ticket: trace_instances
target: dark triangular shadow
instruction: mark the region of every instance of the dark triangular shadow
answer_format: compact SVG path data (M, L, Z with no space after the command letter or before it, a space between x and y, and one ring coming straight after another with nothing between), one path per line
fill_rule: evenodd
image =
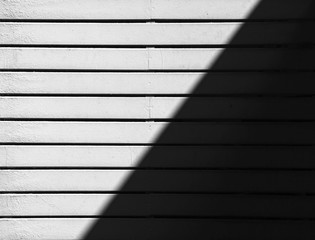
M288 204L288 199L282 194L295 193L315 192L314 184L305 183L309 176L309 172L295 173L291 168L308 165L314 154L307 146L301 149L294 146L313 144L315 139L314 125L298 120L295 112L290 113L290 105L280 109L270 104L268 108L249 108L245 107L234 110L231 104L231 111L235 111L235 118L225 119L224 113L220 119L211 118L213 109L205 107L191 97L185 103L173 119L179 120L169 124L157 140L156 145L143 158L138 170L132 174L109 206L105 208L100 218L83 239L276 239L315 239L315 224L304 218L302 213L311 212L315 218L314 209L306 209L303 205L297 206ZM281 36L276 32L267 30L253 33L253 23L245 23L234 37L230 43L234 47L226 49L196 87L192 94L204 94L213 91L214 102L221 96L231 99L266 99L275 96L277 100L282 96L300 94L305 83L310 87L315 87L310 81L314 64L314 52L311 46L314 42L314 23L310 21L292 21L296 25L288 30L292 35L286 37L287 45L281 45ZM252 13L248 20L269 11L273 11L268 0L263 0ZM256 42L260 39L275 39L272 46L259 45L254 52L246 44L240 48L238 44L246 42ZM210 120L197 123L179 121L197 117L209 116ZM314 119L313 111L307 104L299 110ZM305 14L305 18L313 18L315 6L310 4L309 11ZM236 65L240 69L252 71L224 71L234 69ZM290 168L290 171L265 169L274 168ZM174 169L156 169L163 164ZM281 146L279 151L273 151L273 146L268 145ZM213 110L219 115L220 109ZM176 144L170 147L169 143Z

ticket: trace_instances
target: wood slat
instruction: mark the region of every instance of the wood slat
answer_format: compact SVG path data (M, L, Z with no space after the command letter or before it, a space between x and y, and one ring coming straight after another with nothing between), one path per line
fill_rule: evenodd
M149 146L0 146L0 166L3 167L100 167L126 167L163 168L254 168L275 169L279 168L286 169L315 169L315 163L313 160L315 152L314 148L310 147L220 147L198 146L155 146L152 148Z
M50 45L137 45L193 45L204 44L209 45L234 44L283 44L312 42L315 43L315 40L311 38L310 29L315 27L314 23L297 23L287 22L275 23L268 22L264 23L247 23L242 32L250 37L239 37L233 38L238 31L243 25L243 23L146 23L0 23L0 44L16 45L31 45L35 44Z
M69 69L122 70L223 70L232 70L281 69L311 70L315 68L314 49L283 49L279 48L273 49L251 49L247 48L243 49L232 49L226 50L222 48L210 49L115 49L93 49L71 48L0 48L0 69Z
M314 230L314 222L310 221L278 221L258 220L254 221L242 220L185 219L168 219L164 218L150 219L114 218L104 219L100 219L95 229L91 228L97 219L89 218L82 219L76 218L67 218L51 219L47 218L35 219L28 218L24 219L0 219L0 229L3 233L0 239L10 240L22 238L48 240L54 239L59 240L85 240L88 233L88 239L102 239L106 238L113 239L128 239L132 238L139 239L172 239L179 237L182 239L202 239L206 238L215 239L222 239L222 237L229 239L237 238L240 239L252 239L253 237L258 240L271 239L276 240L280 238L287 239L311 239L315 237Z
M7 121L0 121L0 143L99 143L128 144L132 143L147 144L156 143L158 137L167 127L170 124L166 122L66 122L34 121L30 122L26 121L19 121L15 122ZM213 123L172 123L167 130L167 133L158 139L158 144L313 144L315 141L315 123Z
M149 57L149 51L144 49L143 50L137 49L80 49L48 48L44 49L32 48L28 49L18 48L0 48L0 68L9 69L11 68L16 69L26 68L51 69L139 69L148 69L149 65L148 61Z
M256 196L234 195L213 195L191 194L123 194L119 195L111 194L0 194L0 217L20 216L88 216L92 217L97 216L140 216L144 217L153 216L166 216L225 217L236 217L295 218L313 218L315 214L313 207L314 197L280 196L266 196L260 195Z
M298 193L302 194L307 193L315 193L315 177L313 171L262 171L240 170L33 170L32 170L1 170L0 181L1 179L0 191L8 192L67 191L110 191L127 192L131 191L156 192L207 192L246 193L250 192L259 193Z
M18 0L12 0L14 1L1 2L0 13L0 17L4 19L143 19L149 17L149 0L135 0L132 4L126 0L112 0L102 1L94 0L90 1L82 0L68 0L64 1L56 0L48 0L42 1L34 0L30 2L26 2Z
M181 19L183 18L194 19L270 19L305 18L313 18L312 14L313 4L312 0L304 0L299 4L293 0L286 1L286 0L265 1L257 0L240 0L236 1L226 0L183 0L177 0L173 1L167 0L152 0L152 17L154 18ZM282 8L285 4L286 8Z
M112 0L102 1L92 0L88 1L84 0L34 0L25 2L20 0L12 0L8 1L4 1L0 3L0 18L5 19L82 19L156 19L242 19L247 18L254 9L259 6L261 11L256 11L252 18L257 19L273 19L304 18L309 15L308 11L312 5L313 0L302 0L302 2L297 2L293 0L275 0L259 5L260 0L240 0L236 1L226 0L211 0L210 2L206 0L175 0L171 1L165 0L134 0L132 3L127 0ZM283 5L287 6L284 9Z
M94 97L96 98L87 97L0 97L0 118L11 118L70 119L156 119L258 119L275 119L290 120L295 119L310 120L315 119L315 113L308 111L315 107L315 99L309 97L296 99L292 98L283 99L271 98L233 98L177 97ZM185 106L183 111L177 112L182 106Z
M73 73L69 72L65 73L41 72L0 72L0 94L175 94L191 94L195 95L206 94L212 94L216 95L223 94L271 94L308 95L315 94L314 73L308 73L242 73L238 72L226 73Z

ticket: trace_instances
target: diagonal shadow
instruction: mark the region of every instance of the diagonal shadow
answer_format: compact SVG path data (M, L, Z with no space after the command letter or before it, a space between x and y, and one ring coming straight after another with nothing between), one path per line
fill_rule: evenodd
M161 161L175 169L135 170L120 190L122 192L116 196L84 238L89 239L247 239L315 239L315 224L309 221L299 221L290 215L290 211L305 211L301 205L297 210L286 204L287 198L280 199L279 206L285 206L283 212L262 203L256 195L246 194L250 192L276 193L282 191L281 171L253 170L253 168L271 168L275 166L285 168L295 161L294 166L298 165L298 156L292 156L291 163L281 160L281 164L275 163L281 155L268 159L258 156L248 146L249 153L244 161L244 155L233 154L234 149L255 143L262 146L262 155L272 142L272 138L278 138L277 133L260 140L261 134L254 126L250 131L234 132L229 130L229 122L218 118L213 124L223 122L223 131L203 130L178 127L182 122L170 123L157 140L156 147L152 147L143 158L139 167L143 169L158 166ZM268 51L272 48L277 50L277 54L266 55L261 61L262 67L256 70L264 70L264 66L268 66L268 71L257 71L253 73L238 71L232 71L227 74L221 71L235 65L242 65L246 71L246 64L250 65L259 56L248 54L251 50L246 50L243 55L236 54L233 47L226 49L191 94L203 94L208 89L229 89L240 83L245 90L233 98L241 97L251 99L247 93L256 94L277 95L277 91L285 93L288 88L294 95L294 84L300 84L302 74L293 70L312 70L309 63L314 61L313 52L308 48L314 41L313 22L295 21L296 26L290 30L291 34L286 40L291 46L281 46L277 44L271 47L259 46L260 51ZM283 39L281 34L267 29L253 34L250 23L245 23L229 43L235 45L250 40L255 41L261 38ZM174 118L179 120L199 116L211 115L207 108L197 105L192 96L183 105ZM249 120L257 121L269 119L268 125L281 116L270 104L269 109L259 108L254 110L263 117ZM257 15L262 17L264 12L272 11L270 1L263 0L256 8L248 19L253 18ZM176 143L183 139L191 139L191 135L195 139L199 138L199 146L165 146L165 143ZM254 109L245 107L237 110L238 118L231 121L242 120L242 116L247 116ZM311 3L304 19L313 18L315 4ZM282 114L289 120L295 119L295 115L289 116L289 106ZM213 134L214 144L206 145L209 134ZM235 134L242 134L241 140L235 140ZM219 150L211 154L206 150L211 148ZM311 111L308 105L300 111ZM253 96L264 101L265 97L257 95ZM245 121L236 124L252 124ZM152 189L151 193L140 189ZM288 134L290 140L296 136ZM250 205L246 204L248 199L252 200ZM294 179L290 179L287 184L291 184ZM277 122L280 126L287 123ZM213 95L221 95L220 91Z

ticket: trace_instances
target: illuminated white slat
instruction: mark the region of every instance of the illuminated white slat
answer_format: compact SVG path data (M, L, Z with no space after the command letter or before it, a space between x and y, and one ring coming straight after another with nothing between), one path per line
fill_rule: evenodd
M122 194L118 196L120 202L127 202L114 210L106 211L115 198L117 194L75 194L71 193L63 194L26 194L21 193L17 194L0 194L0 217L21 216L25 217L30 216L51 216L52 218L58 216L76 216L97 217L101 215L106 217L115 216L140 216L145 217L158 215L184 216L233 216L237 217L238 215L253 217L257 216L268 217L312 217L314 212L310 210L314 201L314 197L302 198L286 196L268 196L264 195L254 196L235 195L187 194ZM282 204L284 200L288 204ZM138 206L136 207L127 207L129 206Z
M86 167L134 167L138 166L143 158L150 148L150 146L0 146L0 166L30 166L48 166L61 167L66 166L79 167L77 166Z
M245 19L255 8L259 4L260 0L240 0L236 1L226 0L152 0L134 0L131 2L127 0L108 0L104 1L92 0L34 0L28 1L16 0L0 1L0 18L11 19L153 19L151 18L160 19ZM271 19L302 18L308 10L312 3L312 0L302 0L298 2L294 0L274 0L269 2L266 9L256 14L253 18L260 19Z
M1 23L0 28L1 35L0 38L0 44L80 44L123 45L141 45L174 44L226 44L231 37L240 26L240 23L228 24L189 23L179 23L175 24L171 23L166 24L162 23L157 24L153 23L99 23L95 24L87 23L71 23L67 24L61 23Z
M93 225L97 220L96 218L76 219L55 219L48 218L44 219L0 219L0 228L1 234L0 239L3 240L29 239L36 240L42 239L43 240L49 240L53 239L58 240L83 240L84 235Z
M169 122L66 122L33 121L0 121L0 142L5 143L94 143L129 144L133 143L142 144L151 144L156 143L157 139L165 128L169 125ZM169 134L159 139L159 143L168 144L271 144L314 144L315 127L313 123L289 123L285 124L269 123L200 123L196 122L180 123L171 123L171 131L175 134Z
M204 73L62 73L20 72L0 72L0 93L48 93L99 94L190 94L204 76ZM204 93L217 90L211 88L205 88ZM222 80L220 79L219 84Z
M0 97L0 118L34 118L81 119L181 119L235 119L239 118L244 119L310 119L314 118L314 114L309 114L309 108L315 105L315 101L309 98L291 99L259 99L227 98L195 97L189 99L189 105L186 105L187 111L176 114L188 97Z
M263 239L273 237L277 239L279 235L287 239L291 237L298 239L301 235L301 231L304 234L313 233L314 225L313 221L300 222L287 220L284 225L283 221L264 221L234 220L192 219L182 219L178 222L173 219L161 218L130 219L118 218L110 218L108 219L102 219L102 231L105 236L110 239L126 240L132 238L142 240L147 239L160 240L162 235L164 239L171 240L179 236L184 236L190 239L200 235L207 238L221 238L223 230L229 239L234 238L250 240L253 236L257 239ZM92 218L60 218L56 219L46 218L37 219L32 218L20 219L5 219L0 219L0 230L2 234L0 238L2 240L30 239L37 240L84 240L89 231L92 230L93 224L98 219ZM160 228L168 233L152 234L152 231L159 232Z
M12 146L0 146L0 166L3 167L74 167L130 167L167 168L199 168L203 167L208 168L274 168L304 168L314 168L315 164L313 159L315 148L265 147L256 147L252 146L244 147L188 146L154 146L153 150L150 146L55 146L51 145L45 146L26 146L14 145ZM150 161L143 161L145 157L149 157ZM237 155L237 161L234 159Z
M108 49L59 48L0 48L0 68L5 69L74 69L82 70L83 69L108 70L193 70L232 70L238 70L275 69L283 68L300 69L311 69L315 67L315 63L313 55L314 50L310 49L284 49L280 48L274 49L241 48L229 49L228 54L225 61L217 62L220 56L226 49L220 48L207 49L201 48L171 49Z
M8 1L1 1L0 6L0 18L11 19L146 19L150 17L149 6L150 0L133 0L132 3L127 0L108 0L104 1L92 0L43 0L45 1L37 0L26 1L16 0L12 0Z
M312 0L304 0L299 3L293 0L276 0L264 2L260 0L238 0L236 1L230 0L159 0L151 0L152 4L152 18L183 19L245 19L249 18L256 19L275 19L298 18L303 18L312 5Z
M314 193L315 177L311 172L301 172L293 173L289 171L275 172L277 171L247 171L233 170L229 171L215 170L202 171L198 170L137 170L134 175L132 170L33 170L26 169L22 170L1 170L0 181L1 179L0 191L8 192L63 191L69 192L73 191L80 192L92 191L137 192L166 192L170 193L179 192L188 192L192 193L201 192L220 192L233 193L237 192L284 193L303 193L305 192ZM288 184L288 182L294 182L294 184ZM306 180L310 184L305 184ZM226 180L222 182L222 179Z
M209 45L214 45L229 44L231 39L243 23L66 23L0 23L0 44L41 44L48 45L52 44L57 45L152 45L196 45L200 44ZM246 30L246 34L252 36L249 38L237 38L231 43L236 44L283 44L304 42L309 39L301 33L298 38L291 37L297 32L299 28L314 27L311 23L298 23L285 22L275 23L267 23L247 23Z
M149 65L148 60L148 50L134 49L94 49L48 48L45 49L41 48L29 48L25 49L21 48L2 48L0 51L0 68L18 68L61 69L148 69Z
M3 216L64 216L92 216L99 215L102 211L104 206L108 206L116 196L116 194L25 194L27 195L19 194L0 194L0 215ZM141 200L141 198L134 196L129 199ZM146 200L143 196L142 199Z
M301 94L311 95L315 93L313 86L314 73L263 73L259 72L231 73L160 73L74 73L68 72L64 73L44 72L0 72L0 93L9 94L110 94L192 94L196 95L205 94L290 94L296 95ZM199 88L199 83L203 83Z

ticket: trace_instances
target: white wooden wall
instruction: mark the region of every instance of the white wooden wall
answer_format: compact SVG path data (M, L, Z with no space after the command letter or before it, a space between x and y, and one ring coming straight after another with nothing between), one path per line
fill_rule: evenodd
M315 218L314 205L315 181L314 168L315 120L314 79L314 48L304 47L315 41L307 36L293 37L301 26L311 30L314 24L307 15L313 0L68 0L0 0L0 233L0 239L47 239L84 239L102 214L122 191L132 173L144 181L123 194L124 201L143 206L137 209L127 207L102 220L105 228L113 223L126 227L132 239L176 239L182 233L182 238L209 239L263 239L267 236L287 239L293 236L288 229L313 235L314 223L307 220ZM185 134L168 138L159 138L170 124L179 132L190 131L188 139ZM152 149L165 153L164 157L152 162L141 162ZM200 110L176 114L188 101L191 108ZM231 58L222 64L217 63L227 51ZM255 12L263 1L267 1L267 10ZM236 37L245 25L247 37ZM197 89L202 81L208 81L206 88ZM128 239L117 235L110 238ZM146 229L153 229L149 236Z

